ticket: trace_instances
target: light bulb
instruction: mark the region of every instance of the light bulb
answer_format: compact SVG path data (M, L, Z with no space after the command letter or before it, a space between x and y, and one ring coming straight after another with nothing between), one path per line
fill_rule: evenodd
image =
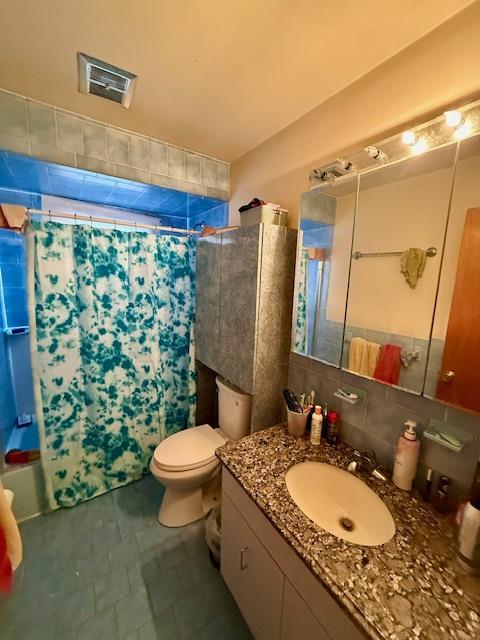
M461 140L468 137L471 133L471 127L469 122L467 121L463 121L455 130L455 136L457 140Z
M423 138L417 140L415 144L412 145L412 153L415 155L419 155L423 153L428 149L428 145L424 138L423 140Z
M446 112L445 110L444 115L447 127L455 128L460 127L464 121L462 115L459 111L455 110L451 110Z
M418 140L418 139L417 135L412 131L404 131L402 135L402 142L410 146L412 146L416 144Z
M381 162L387 162L388 158L387 154L373 145L370 145L363 149L371 158L377 160Z

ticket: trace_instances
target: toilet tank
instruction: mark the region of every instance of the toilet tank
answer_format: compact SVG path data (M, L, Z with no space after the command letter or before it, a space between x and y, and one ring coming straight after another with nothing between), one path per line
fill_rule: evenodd
M234 440L238 440L250 433L251 413L251 396L245 393L240 389L219 376L216 376L216 382L218 389L218 402L219 424L221 430L228 439Z

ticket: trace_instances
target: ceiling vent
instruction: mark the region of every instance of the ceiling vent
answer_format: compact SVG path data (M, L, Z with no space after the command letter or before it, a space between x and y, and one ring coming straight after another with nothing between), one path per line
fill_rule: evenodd
M97 96L114 102L121 105L125 108L129 108L136 82L137 76L129 72L89 56L83 53L78 53L79 92Z

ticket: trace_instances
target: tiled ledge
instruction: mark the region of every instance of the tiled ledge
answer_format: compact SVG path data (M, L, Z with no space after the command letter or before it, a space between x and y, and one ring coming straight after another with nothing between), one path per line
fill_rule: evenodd
M118 128L32 100L0 89L0 148L55 163L187 192L228 201L229 197L229 164L200 154Z

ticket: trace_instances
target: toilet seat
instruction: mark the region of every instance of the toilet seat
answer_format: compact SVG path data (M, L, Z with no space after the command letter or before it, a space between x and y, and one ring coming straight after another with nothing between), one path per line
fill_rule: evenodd
M213 429L210 425L206 424L184 430L176 433L162 441L155 450L152 460L158 468L166 471L177 472L193 470L208 465L216 460L215 450L226 442L226 438L220 434L218 429Z

